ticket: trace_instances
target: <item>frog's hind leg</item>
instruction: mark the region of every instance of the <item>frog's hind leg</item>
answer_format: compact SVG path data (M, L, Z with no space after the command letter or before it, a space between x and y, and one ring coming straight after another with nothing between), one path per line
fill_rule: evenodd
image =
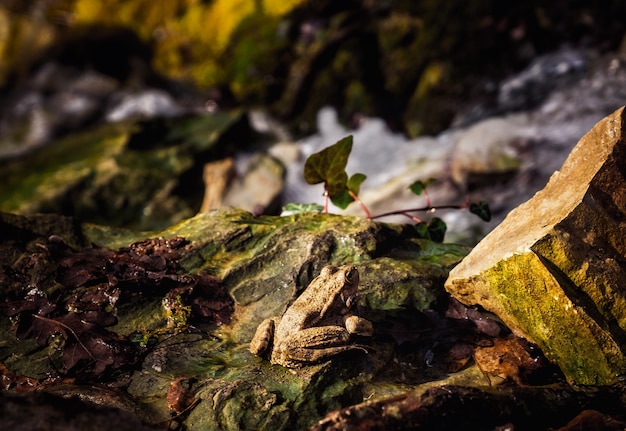
M361 350L367 353L367 350L361 346L350 344L350 334L345 328L338 326L326 326L304 329L288 337L281 343L280 354L283 363L295 363L318 362L347 351L356 350Z

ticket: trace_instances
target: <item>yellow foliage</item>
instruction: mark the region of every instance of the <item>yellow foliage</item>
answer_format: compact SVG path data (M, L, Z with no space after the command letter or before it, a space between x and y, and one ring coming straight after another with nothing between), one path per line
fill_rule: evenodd
M212 33L210 42L213 42L218 51L222 51L228 43L228 39L239 22L246 16L254 12L255 10L254 2L249 0L216 0L206 21L206 31Z
M208 2L204 0L170 0L164 1L142 0L67 0L53 2L41 13L30 15L16 15L0 6L0 85L4 82L10 70L18 71L30 62L40 49L52 43L59 30L57 17L61 17L70 27L90 24L119 25L131 28L143 39L153 44L155 54L153 67L168 76L193 80L204 87L228 80L222 56L239 24L253 13L270 19L282 16L307 0L215 0Z
M4 9L0 8L0 58L6 59L8 57L9 45L10 41L9 37L10 33L9 30L10 22L10 18L8 14ZM2 62L0 65L0 83L4 81L5 75L8 71L6 69L6 63Z
M425 97L430 90L438 86L440 83L445 71L445 66L441 63L433 62L428 65L424 71L421 76L416 90L416 94L418 98Z
M3 83L10 71L15 71L19 74L23 73L39 50L48 46L53 41L53 30L52 25L40 18L36 19L30 19L26 16L14 14L0 6L0 85L5 84Z
M155 2L151 0L76 0L72 13L75 24L96 23L123 25L132 28L142 37L153 42L155 50L155 67L167 75L180 78L191 78L201 85L211 85L223 78L223 68L218 59L228 45L232 34L242 20L253 13L261 13L271 16L282 16L306 0L217 0L207 3L201 0L172 0Z
M263 3L263 12L269 15L274 16L281 16L286 14L304 2L303 0L264 0Z

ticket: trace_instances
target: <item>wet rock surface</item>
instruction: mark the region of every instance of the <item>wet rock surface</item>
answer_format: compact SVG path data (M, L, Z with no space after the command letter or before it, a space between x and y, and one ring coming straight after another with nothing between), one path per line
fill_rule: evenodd
M467 253L468 248L422 240L412 226L376 223L362 218L306 213L283 217L257 216L238 210L203 213L160 232L144 233L83 223L55 215L22 216L2 214L1 281L3 286L0 325L0 376L14 418L32 410L33 399L43 396L50 407L40 413L56 415L80 397L84 415L130 414L149 425L209 429L336 429L347 425L373 429L380 426L421 429L444 415L452 422L462 419L477 424L511 421L516 424L564 425L583 408L595 408L610 419L623 404L621 387L579 388L566 385L558 368L548 362L537 346L514 335L493 315L469 308L448 297L442 286L449 272ZM357 340L366 350L354 350L292 370L251 355L248 346L258 325L265 317L280 316L320 272L328 265L354 265L361 276L353 312L373 323L374 335ZM529 400L522 414L505 414L522 400ZM500 414L493 415L493 403L503 407Z
M4 428L19 431L36 430L47 431L78 431L87 429L97 431L109 430L113 427L120 430L129 431L134 430L143 431L162 429L155 425L151 426L142 421L138 416L126 410L87 401L78 397L69 398L47 393L27 393L17 394L9 392L0 392L2 420Z
M574 390L559 386L535 388L521 387L471 388L448 385L423 391L415 391L399 397L361 404L341 411L333 412L315 425L311 430L339 430L356 428L365 430L388 429L419 430L469 428L474 429L497 429L504 428L527 429L551 429L563 425L565 429L572 429L583 424L589 427L597 424L602 429L621 429L623 422L616 418L621 416L621 405L619 400L624 388L585 388ZM580 418L577 413L581 407L592 409L599 407L606 413L584 414ZM572 428L567 428L566 424L571 418Z
M159 117L148 120L137 119L102 125L94 129L70 135L34 153L16 159L0 160L2 184L0 191L1 208L5 211L31 214L40 212L79 216L81 220L146 230L164 228L198 212L203 194L202 165L228 152L227 148L250 134L246 116L240 112L220 113L170 119Z
M129 411L150 424L181 422L190 429L252 428L306 429L328 411L359 403L366 397L379 398L402 392L407 388L469 367L475 344L501 337L507 331L491 317L468 311L457 303L446 318L446 309L452 306L442 288L449 269L465 255L467 248L422 240L412 226L378 224L362 218L306 213L285 217L257 217L240 210L204 213L162 231L149 234L79 223L65 217L3 215L2 271L2 343L0 351L4 389L28 393L34 390L65 397L79 396L101 405ZM373 323L374 333L365 350L357 350L303 366L296 372L253 356L247 348L258 325L266 317L281 315L325 265L353 264L361 274L355 312ZM479 371L475 378L484 383L485 378ZM241 409L242 403L255 409Z

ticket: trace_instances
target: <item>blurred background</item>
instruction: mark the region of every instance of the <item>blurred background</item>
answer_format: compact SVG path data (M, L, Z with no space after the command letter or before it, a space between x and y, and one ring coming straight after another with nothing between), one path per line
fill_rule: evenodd
M321 202L321 190L301 183L304 157L352 133L356 140L348 171L368 174L361 196L374 213L421 206L405 189L416 179L438 178L431 192L434 204L463 203L467 194L490 203L495 216L492 224L475 224L457 213L442 213L453 239L473 244L510 210L542 187L582 134L625 101L626 3L618 0L587 1L407 0L321 0L167 0L0 0L0 210L20 213L51 212L75 216L93 222L147 230L159 229L201 211L230 204L258 213L277 214L286 202Z

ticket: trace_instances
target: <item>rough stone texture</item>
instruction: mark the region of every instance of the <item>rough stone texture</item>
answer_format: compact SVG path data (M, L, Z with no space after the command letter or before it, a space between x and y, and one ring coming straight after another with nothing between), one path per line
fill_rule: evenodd
M536 342L550 358L558 364L571 382L584 384L609 383L626 372L626 238L623 231L626 226L626 141L623 135L624 107L600 122L580 140L560 170L554 173L547 185L530 200L517 208L452 271L446 283L446 289L464 304L478 304L494 312L517 334Z
M238 209L205 212L160 232L139 232L84 223L62 216L0 214L0 380L5 388L16 391L43 389L38 379L53 375L75 376L102 364L104 370L75 379L46 380L44 391L133 412L149 424L180 423L186 430L307 429L327 412L406 389L408 384L421 384L426 379L436 380L450 373L446 360L453 346L482 336L474 328L437 313L445 305L446 293L442 288L450 268L457 264L469 249L422 239L412 226L379 223L362 218L306 212L283 217L256 216ZM280 316L326 265L354 264L360 272L358 302L352 310L376 324L377 336L367 341L369 350L337 355L334 359L304 367L296 373L254 356L247 350L258 325L267 317ZM17 336L15 321L7 315L29 303L38 308L44 297L56 302L34 320L51 324L42 333L54 332L55 337L41 336L43 344L56 337L64 327L72 335L54 347L36 348L37 339ZM186 293L181 288L201 289L199 279L207 280L210 274L227 291L217 301L202 301L204 311L223 310L232 298L232 311L219 321L193 320L191 309L195 306L183 303ZM74 318L74 330L68 324L55 320L82 313L82 305L67 307L72 298L90 298L81 302L100 317L115 313L115 319L86 323ZM19 316L28 329L37 311L29 309ZM141 257L130 257L130 244L142 243ZM74 340L89 357L77 364ZM86 344L104 346L106 359ZM192 407L175 419L171 417L190 401ZM204 289L197 298L211 298L212 289ZM123 299L97 301L93 295ZM141 353L123 358L117 352ZM114 253L125 249L124 259Z

